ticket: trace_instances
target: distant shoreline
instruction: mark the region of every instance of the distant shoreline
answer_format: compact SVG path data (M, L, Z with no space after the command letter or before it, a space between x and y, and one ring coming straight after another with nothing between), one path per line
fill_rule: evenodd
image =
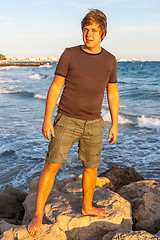
M57 61L51 60L47 59L49 60L36 60L30 61L32 60L20 60L22 61L18 60L0 60L0 66L39 66L47 64L53 65L51 64L54 63L58 62L58 59ZM121 59L117 59L117 62L121 63L122 62L126 63L129 62L134 62L132 63L139 62L155 62L155 61L145 60L131 60ZM160 62L158 61L156 61L156 62Z
M47 64L52 65L52 63L55 63L59 61L49 60L44 61L36 60L32 61L28 60L24 60L22 61L18 60L12 61L14 60L0 60L0 67L15 66L40 66L45 65ZM119 63L124 62L124 63L131 62L133 63L138 62L156 62L154 61L149 61L145 60L147 61L139 60L125 60L117 59L118 64Z
M0 61L0 66L39 66L44 65L48 63L49 64L56 62L54 61L44 61L46 62L42 61L12 61L14 62L10 61Z

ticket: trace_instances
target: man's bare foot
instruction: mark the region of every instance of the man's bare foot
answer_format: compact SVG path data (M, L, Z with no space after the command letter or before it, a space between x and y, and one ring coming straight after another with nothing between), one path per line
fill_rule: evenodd
M40 218L36 216L35 215L28 227L28 231L31 236L37 236L39 234L41 226L42 226L42 218Z
M82 209L82 214L85 216L95 216L104 217L108 217L109 216L109 212L104 208L99 209L101 208L96 208L92 206L92 207L86 210Z

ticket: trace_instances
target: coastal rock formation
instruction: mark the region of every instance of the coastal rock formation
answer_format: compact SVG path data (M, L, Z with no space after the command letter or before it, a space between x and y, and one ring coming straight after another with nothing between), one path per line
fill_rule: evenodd
M57 224L62 231L66 233L68 239L84 239L82 240L96 239L98 235L101 239L107 232L122 229L127 229L127 230L132 228L132 224L131 207L128 201L124 199L119 195L107 189L102 188L97 186L95 190L94 197L94 205L98 207L103 207L107 208L110 213L109 217L104 218L100 217L84 216L81 214L82 198L82 194L81 179L69 178L71 179L66 179L60 182L56 182L54 187L48 199L46 206L45 206L43 223L48 223ZM37 192L37 186L38 178L35 178L31 184L30 191L24 203L25 211L24 219L22 224L28 225L33 216L34 212L36 196Z
M110 190L114 191L114 187L110 180L108 178L104 177L97 177L96 183L96 187L97 186L110 189ZM80 182L82 178L82 174L78 176L77 180L80 180Z
M0 240L34 240L32 239L41 240L52 240L50 239L57 240L67 240L66 234L62 231L60 229L57 224L52 225L54 224L49 225L47 224L43 224L43 225L40 232L38 237L36 238L34 238L29 235L27 230L25 226L18 227L16 228L11 228L9 231L5 232L1 237L0 235Z
M139 181L144 180L144 178L132 168L129 167L125 168L115 167L117 166L113 167L109 170L100 174L99 177L105 177L109 179L110 181L110 185L112 185L113 186L111 190L115 191L115 192L119 190L122 186L130 184L130 183Z
M15 224L21 224L23 218L24 212L24 208L22 203L23 203L27 195L27 193L23 192L20 190L9 185L7 185L4 190L0 191L0 220L5 220L10 223Z
M118 193L132 204L132 215L134 224L133 227L134 230L145 230L151 233L155 233L159 231L160 231L160 182L158 182L151 180L145 180L143 181L135 182L121 188Z
M146 240L148 239L153 240L160 240L160 236L151 234L145 231L129 231L127 232L111 232L104 236L102 240Z
M160 240L160 183L152 180L146 180L132 183L123 187L116 193L110 190L111 188L115 188L109 178L101 177L97 178L96 188L94 194L93 205L97 207L105 207L110 213L109 217L103 218L99 217L85 216L81 215L82 197L82 186L81 188L82 174L78 177L69 178L61 181L56 181L45 207L44 212L43 224L39 235L36 239L39 240L48 240L50 239L59 240L116 240L120 239L124 240L155 239ZM35 209L35 205L38 187L39 177L35 177L31 182L28 195L18 190L11 187L6 187L7 191L14 194L10 198L13 199L12 205L17 201L21 202L25 199L24 204L25 212L22 224L22 226L12 225L9 219L3 218L7 221L0 220L0 240L28 240L35 239L29 235L26 228L33 216ZM11 214L11 208L7 213L7 217L16 216L15 213L17 208L13 209L13 213ZM9 199L7 196L6 200L8 204L10 204ZM20 194L19 199L15 193ZM22 221L14 221L18 224ZM5 201L4 196L1 200ZM134 222L133 228L131 227Z
M24 225L23 226L18 228L13 228L6 232L1 236L0 235L0 240L34 240L32 239L41 240L52 240L50 239L57 240L67 240L71 239L74 240L78 239L82 240L85 239L89 239L91 238L67 238L66 234L62 231L60 229L57 224L50 224L52 225L43 224L39 236L36 238L30 237ZM102 237L98 235L91 239L93 240L150 240L160 240L160 234L156 234L154 235L149 233L145 231L133 231L129 230L131 231L126 231L110 232Z
M2 234L6 231L10 230L12 228L17 228L17 225L14 225L7 222L3 220L1 220L0 223L0 234Z

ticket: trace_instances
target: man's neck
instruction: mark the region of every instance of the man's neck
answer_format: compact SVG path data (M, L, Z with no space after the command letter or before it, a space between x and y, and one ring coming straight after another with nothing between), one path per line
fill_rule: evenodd
M101 46L99 46L95 48L89 48L85 46L87 45L83 45L81 46L84 51L88 53L95 54L97 54L101 52Z

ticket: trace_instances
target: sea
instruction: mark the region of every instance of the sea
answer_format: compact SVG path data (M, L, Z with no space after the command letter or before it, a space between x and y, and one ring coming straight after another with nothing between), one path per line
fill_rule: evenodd
M1 66L0 69L0 190L9 184L22 190L27 191L30 183L33 178L40 175L43 168L48 147L48 140L43 137L42 132L42 128L46 98L49 87L53 80L55 70L57 63L55 62L46 64L39 66ZM120 97L119 122L119 135L115 144L109 145L107 139L111 121L108 106L106 93L105 92L102 108L102 116L105 120L106 126L104 130L104 138L101 156L101 163L98 170L98 174L108 170L114 166L125 168L126 167L132 167L146 179L150 179L160 181L160 62L147 61L145 62L118 62L118 85ZM76 176L82 173L83 169L82 165L78 158L78 145L76 142L68 154L67 159L68 163L62 166L57 175L55 180L61 180L65 178ZM53 119L56 114L57 106L53 113Z

